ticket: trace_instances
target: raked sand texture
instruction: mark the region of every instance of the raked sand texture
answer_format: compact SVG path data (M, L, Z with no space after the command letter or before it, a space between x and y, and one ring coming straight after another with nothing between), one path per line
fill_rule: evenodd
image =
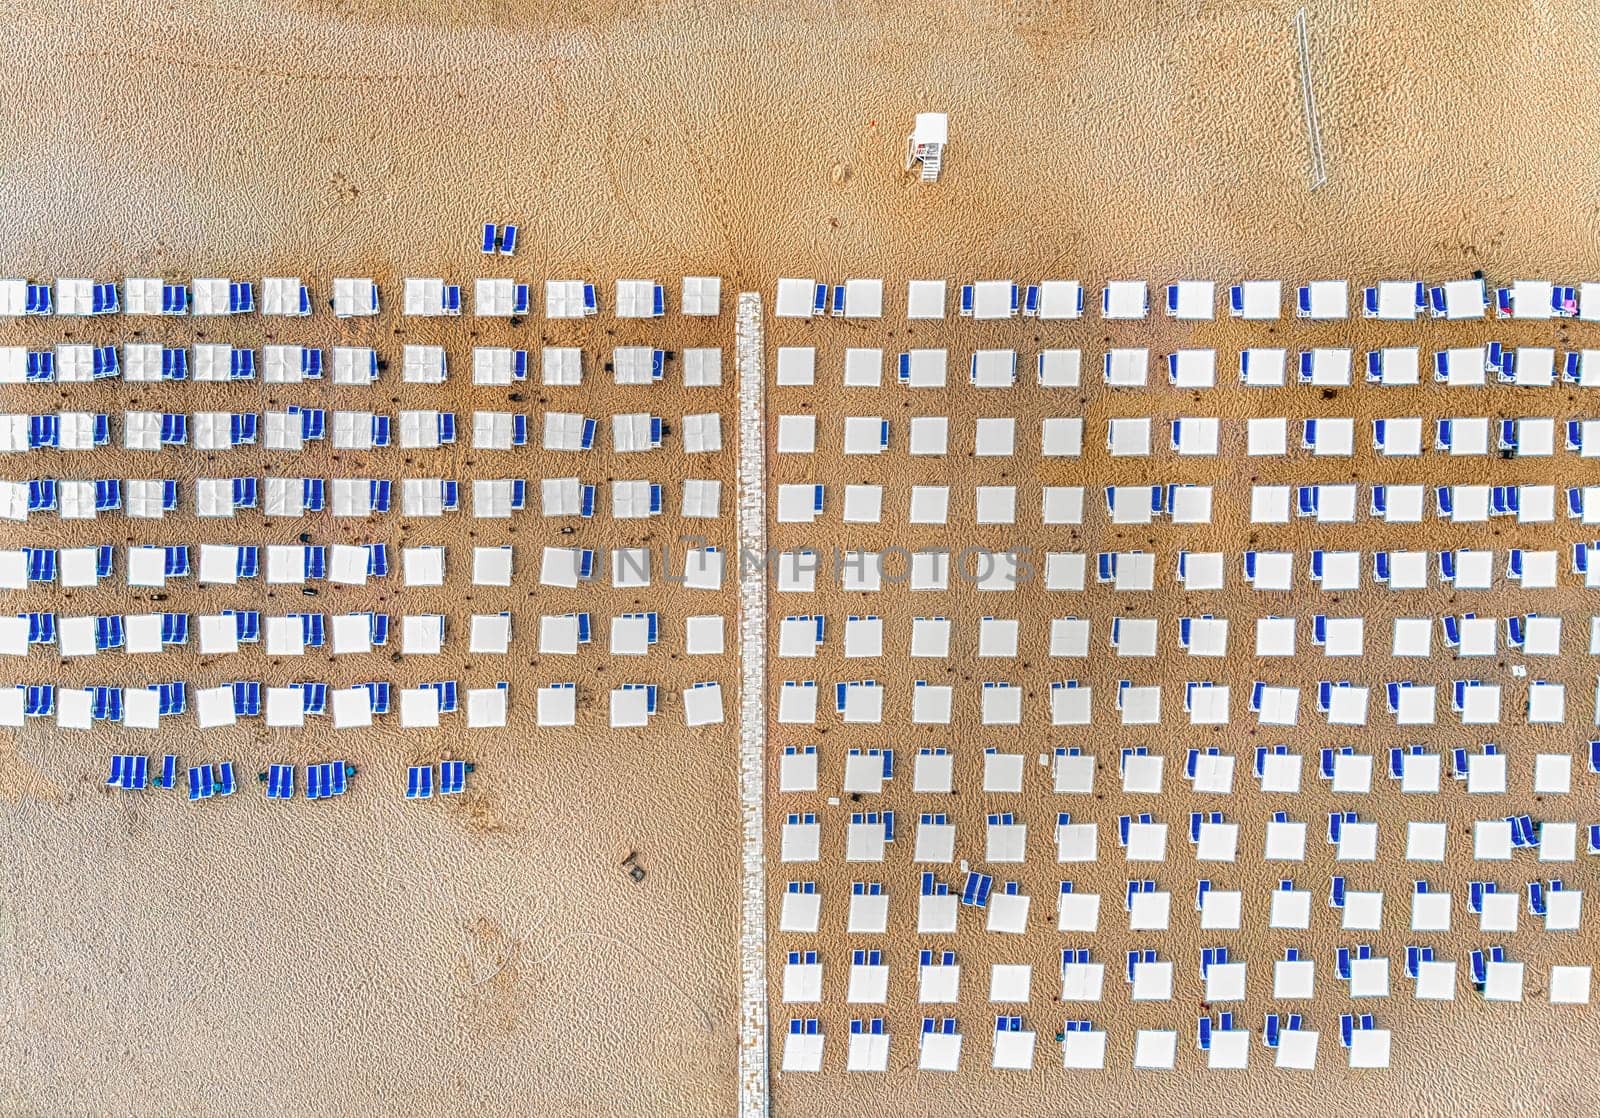
M1600 24L1593 9L1315 6L1311 48L1330 181L1309 195L1291 6L1210 5L1130 14L1124 5L991 2L968 5L473 5L451 10L409 4L12 7L0 53L0 270L8 274L375 275L391 298L401 275L481 275L476 223L518 219L525 248L499 275L723 275L728 326L734 291L771 291L777 275L1243 276L1586 275L1593 273L1593 76L1583 62ZM0 1100L21 1114L447 1113L732 1114L736 1060L739 811L733 734L506 733L473 735L473 809L405 810L399 766L446 743L377 738L345 750L366 769L350 801L272 812L252 795L199 813L171 800L118 800L95 786L113 741L26 733L4 749L8 836L1 929L9 1006L0 1024ZM1461 1004L1464 1040L1410 1011L1398 1070L1379 1077L1324 1070L1311 1077L1111 1074L1067 1087L1059 1076L789 1077L775 1083L775 1113L988 1113L998 1108L1101 1112L1583 1113L1576 1052L1592 1050L1591 1016L1528 1008L1495 1017ZM951 112L953 143L938 187L916 185L899 170L912 113ZM288 748L304 761L336 747L316 734L291 743L239 733L214 746L250 765ZM635 889L615 866L629 846L645 852L650 878ZM1462 1048L1448 1075L1415 1057ZM589 653L573 672L591 679L609 658Z

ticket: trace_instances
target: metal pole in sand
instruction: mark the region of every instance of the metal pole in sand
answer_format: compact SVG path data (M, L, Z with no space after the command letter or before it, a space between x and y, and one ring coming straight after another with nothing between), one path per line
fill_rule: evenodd
M1308 18L1306 9L1302 7L1297 10L1295 20L1304 113L1310 156L1310 190L1315 190L1326 183L1327 175L1315 102L1309 52Z
M739 1101L739 1118L765 1118L768 1113L768 1008L766 984L766 907L764 858L766 573L764 562L745 563L744 556L761 557L765 555L765 445L762 299L758 293L745 292L737 299L736 352L740 410L739 483L739 553L736 557L739 583L740 658L742 675L740 706L740 792L743 829L742 850L741 963Z

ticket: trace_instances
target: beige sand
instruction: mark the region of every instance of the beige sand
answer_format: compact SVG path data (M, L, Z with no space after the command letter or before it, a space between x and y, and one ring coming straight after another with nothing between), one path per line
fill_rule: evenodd
M1287 7L1228 4L1135 12L1118 5L989 0L974 5L473 5L452 13L400 3L232 5L209 9L14 6L0 98L0 272L372 275L476 274L475 222L520 218L525 240L514 274L721 274L768 292L776 275L1209 275L1588 274L1594 235L1586 50L1600 21L1592 10L1497 10L1457 3L1381 12L1340 3L1311 14L1330 185L1309 196ZM525 734L522 726L460 742L481 764L471 810L405 810L395 785L322 810L271 813L259 800L198 813L170 800L118 801L96 787L107 744L29 731L3 752L8 821L2 955L11 1005L0 1026L0 1100L13 1113L731 1113L736 1040L737 773L728 734ZM787 1078L775 1084L775 1113L977 1113L1002 1107L1080 1113L1183 1111L1582 1112L1574 1052L1593 1048L1592 1015L1452 1010L1486 1049L1443 1082L1422 1057L1448 1043L1443 1016L1392 1003L1405 1023L1393 1076L1134 1078L1110 1073L1085 1090L1054 1074ZM338 747L378 777L443 741L256 740L243 733L202 743L249 766L289 749L304 760ZM936 190L904 181L898 163L912 112L936 107L953 113L953 152ZM735 675L731 658L709 672L654 659L661 681ZM651 878L636 890L614 866L629 847L644 851ZM442 660L477 682L503 677L501 666ZM610 658L590 652L570 674L600 680ZM415 526L410 539L441 540L465 520Z

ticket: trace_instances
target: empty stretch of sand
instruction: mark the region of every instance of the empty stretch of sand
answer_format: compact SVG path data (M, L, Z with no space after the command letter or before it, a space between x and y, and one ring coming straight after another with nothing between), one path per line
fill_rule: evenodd
M723 275L723 315L712 324L545 323L424 325L389 314L356 327L319 314L294 324L0 323L0 345L147 334L378 345L446 338L458 370L472 344L583 344L594 370L612 344L722 345L726 378L712 405L737 430L731 355L736 292L772 292L777 276L883 276L892 294L910 277L1283 277L1598 277L1590 52L1600 14L1585 8L1312 5L1311 51L1329 182L1310 193L1291 5L1128 6L1066 0L977 0L969 4L597 3L232 3L200 8L89 3L13 5L0 53L0 275L303 275L320 295L333 275L377 277L392 313L404 275L618 278ZM508 679L520 697L505 731L290 735L257 726L200 735L185 718L154 748L236 759L248 787L222 805L113 794L99 785L117 736L28 729L0 740L0 978L0 1111L25 1115L436 1114L731 1115L736 1107L740 846L732 584L710 606L671 589L655 600L671 643L647 663L665 693L713 677L728 691L728 725L686 732L674 709L651 732L606 731L598 709L574 731L533 730L530 693L540 680L575 678L595 693L632 674L598 648L552 667L524 639L501 664L459 653L383 666L394 681ZM1384 1007L1397 1038L1393 1072L1343 1072L1329 1032L1338 1000L1318 1009L1325 1053L1314 1076L1111 1073L1068 1081L1045 1042L1032 1075L990 1073L981 1041L958 1077L920 1075L904 1042L885 1076L796 1076L773 1076L775 1114L1186 1113L1585 1113L1581 1060L1598 1040L1593 1015L1460 1001L1442 1014L1394 997ZM343 755L362 768L351 796L332 804L267 805L252 781L260 764ZM814 344L826 369L846 343L900 348L909 336L894 295L869 344L836 323L768 328L767 348ZM390 609L407 612L543 612L530 562L507 593L479 596L458 582ZM393 543L544 542L537 517L485 524L460 517L391 527ZM449 751L479 764L464 804L404 804L404 765ZM949 111L953 143L937 187L903 174L904 137L917 110ZM93 387L100 409L220 407L243 398L227 386L132 389ZM126 520L81 525L42 520L0 530L1 541L124 542ZM915 331L928 345L1034 347L1029 328L949 323ZM729 654L690 663L681 650L683 616L728 613ZM372 410L449 404L465 415L477 397L381 382ZM1245 467L1222 457L1214 537L1236 535ZM732 447L693 472L668 450L668 475L722 478L725 540L734 540ZM641 529L597 516L578 537L602 548L683 527L672 514ZM304 474L410 473L401 450L365 454L360 472L321 449ZM522 251L486 264L476 250L482 220L517 220ZM1263 343L1366 345L1376 336L1360 321ZM1090 419L1180 405L1169 392L1122 399L1096 393ZM774 390L767 411L842 408L820 379L816 393ZM137 612L119 581L55 609ZM3 411L70 409L54 387L7 392ZM252 520L213 538L292 539L303 527ZM1088 357L1119 336L1090 317L1069 332ZM1046 1041L1060 1017L1037 976L1031 1021ZM461 477L492 476L461 446L431 457ZM1226 353L1249 333L1222 321L1192 335ZM594 376L575 397L599 413L625 404ZM669 417L692 409L671 378L648 406ZM35 654L0 681L68 677ZM600 618L634 607L629 594L600 590L588 606ZM261 660L261 678L352 678ZM101 656L73 678L115 683L123 662ZM195 534L183 517L151 526L140 542ZM1160 318L1136 332L1156 352L1177 337ZM1593 672L1578 656L1559 671L1578 695ZM981 1036L990 1013L973 986L966 1028ZM530 452L508 473L535 479L556 471ZM1554 327L1518 335L1527 345L1577 342ZM1173 1002L1163 1019L1189 1029L1200 1006ZM1022 391L1006 402L1023 422L1045 405ZM1592 962L1594 935L1586 930L1561 960ZM1337 413L1367 418L1371 395L1355 390ZM635 886L618 864L633 849L649 875ZM894 993L899 1020L917 1012L909 984ZM1522 765L1533 751L1507 729L1499 737ZM847 481L833 459L818 459L816 480ZM1231 391L1207 414L1248 415ZM0 461L2 476L33 476L36 463ZM1036 898L1057 871L1029 865ZM262 389L255 411L299 398ZM833 864L815 875L837 888L850 874ZM826 1017L839 1042L847 1014L835 1003ZM1542 467L1494 462L1522 482ZM1181 681L1185 665L1159 663L1163 682ZM379 587L348 599L377 607Z

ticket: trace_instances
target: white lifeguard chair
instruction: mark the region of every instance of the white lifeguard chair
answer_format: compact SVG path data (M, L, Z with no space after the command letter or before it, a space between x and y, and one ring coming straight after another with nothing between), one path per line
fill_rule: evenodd
M946 113L918 113L915 118L913 131L908 139L908 151L905 170L909 171L916 162L921 161L921 182L936 182L940 173L943 149L947 141L948 124Z

